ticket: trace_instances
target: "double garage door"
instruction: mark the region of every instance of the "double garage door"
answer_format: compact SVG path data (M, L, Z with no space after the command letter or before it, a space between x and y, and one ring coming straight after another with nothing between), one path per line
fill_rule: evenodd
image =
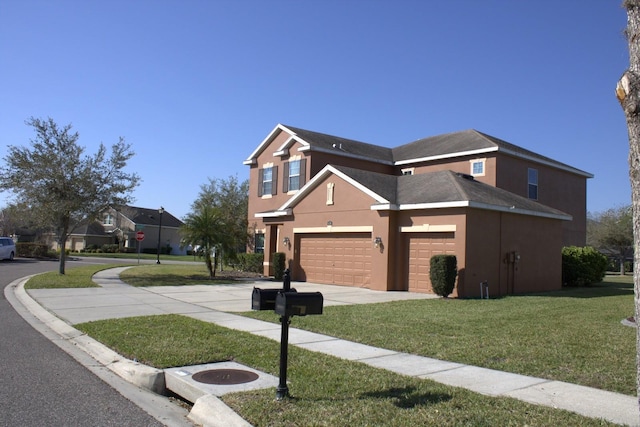
M304 234L299 237L299 262L308 282L365 287L369 286L371 279L371 262L373 246L370 233L331 233L327 234Z
M408 266L407 273L408 291L414 292L433 293L430 278L430 260L433 255L442 254L447 254L456 255L456 250L453 232L440 232L438 233L419 233L407 235L408 245Z

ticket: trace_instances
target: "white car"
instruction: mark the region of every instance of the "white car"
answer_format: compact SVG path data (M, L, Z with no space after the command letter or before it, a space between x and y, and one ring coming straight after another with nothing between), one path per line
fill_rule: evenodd
M15 256L16 251L16 247L13 239L6 237L0 237L0 260L5 259L13 260Z

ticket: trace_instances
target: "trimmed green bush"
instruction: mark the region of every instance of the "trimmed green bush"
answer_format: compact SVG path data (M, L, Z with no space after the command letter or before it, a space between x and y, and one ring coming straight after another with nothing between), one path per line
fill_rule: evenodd
M28 242L18 242L16 245L17 256L22 257L37 258L41 258L48 257L49 247L47 244Z
M587 286L591 284L601 282L604 278L608 263L608 259L602 254L592 247L587 246L583 247L571 246L562 248L562 274L563 286Z
M455 255L434 255L430 260L430 278L433 290L436 294L446 298L453 292L457 275L457 259Z
M119 250L119 245L117 244L106 244L102 245L101 249L103 253L117 253Z
M286 257L285 253L281 252L277 252L273 254L273 257L274 279L278 281L283 279L284 274Z
M263 269L264 253L240 253L237 257L237 265L239 270L246 272L251 272L261 274L263 273Z

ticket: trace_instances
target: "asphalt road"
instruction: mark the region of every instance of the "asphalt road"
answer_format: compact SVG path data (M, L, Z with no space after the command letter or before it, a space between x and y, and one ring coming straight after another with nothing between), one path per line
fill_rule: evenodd
M185 418L187 411L165 398L135 387L103 368L95 366L90 358L67 343L53 340L45 336L46 332L42 325L32 324L24 319L12 306L2 291L0 301L0 401L3 407L0 417L0 426L164 426L186 426L191 425ZM39 261L24 259L17 259L12 262L0 260L0 287L4 290L6 286L15 280L36 273L58 270L57 261ZM67 268L94 262L118 262L118 260L88 261L68 261Z

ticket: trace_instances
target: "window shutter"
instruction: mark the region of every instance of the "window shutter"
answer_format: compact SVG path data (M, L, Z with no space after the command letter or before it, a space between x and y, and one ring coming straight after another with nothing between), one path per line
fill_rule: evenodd
M305 185L306 181L306 159L301 159L300 161L299 182L299 188L301 188Z
M273 166L272 169L272 195L278 194L277 193L278 171L278 166Z
M264 173L264 169L260 168L258 172L259 176L258 177L258 197L262 197L263 195L263 187Z
M289 168L290 162L285 162L284 164L283 177L283 193L287 193L289 190Z

